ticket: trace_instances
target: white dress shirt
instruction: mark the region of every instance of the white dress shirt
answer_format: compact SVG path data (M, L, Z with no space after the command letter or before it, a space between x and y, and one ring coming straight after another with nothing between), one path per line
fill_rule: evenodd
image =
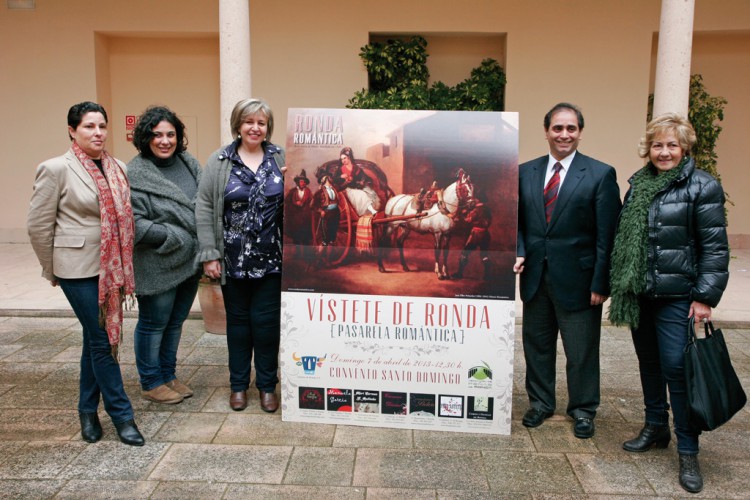
M548 156L548 163L545 176L544 186L546 187L554 172L554 166L558 161L563 166L559 173L560 180L558 188L558 193L564 181L567 172L575 156L576 152L575 151L569 155L561 160L556 160L550 153Z

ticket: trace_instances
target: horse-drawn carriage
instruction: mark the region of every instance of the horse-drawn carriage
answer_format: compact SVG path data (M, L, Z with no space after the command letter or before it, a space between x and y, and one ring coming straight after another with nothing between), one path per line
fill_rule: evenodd
M460 168L455 182L434 194L440 198L440 204L417 194L395 194L388 185L385 173L373 162L357 159L354 163L367 185L351 183L341 177L339 160L325 162L316 169L315 175L319 183L326 175L331 179L336 191L339 220L335 242L325 248L327 264L334 266L343 263L353 247L370 251L377 256L379 271L386 272L383 260L385 250L395 245L399 250L401 264L404 271L409 271L404 254L404 243L411 231L432 235L435 260L435 272L439 279L448 279L447 260L451 232L460 219L461 213L470 203L474 195L474 188L468 175ZM317 210L312 210L312 227L314 246L321 248L321 218ZM377 202L373 204L374 198L366 189L373 191L377 196Z
M375 163L365 160L353 160L354 177L341 172L342 166L340 160L333 160L316 167L315 176L322 190L324 178L329 178L336 193L336 203L339 216L335 242L323 242L323 222L317 209L312 210L312 229L314 245L324 251L327 264L335 266L341 264L348 256L352 247L356 245L356 229L365 225L362 217L366 217L377 227L382 219L382 214L379 210L394 193L387 183L387 176ZM369 242L372 246L375 231L371 230ZM366 237L360 233L360 243L363 247L366 243L362 240ZM323 244L331 247L323 249ZM379 213L379 218L373 217Z

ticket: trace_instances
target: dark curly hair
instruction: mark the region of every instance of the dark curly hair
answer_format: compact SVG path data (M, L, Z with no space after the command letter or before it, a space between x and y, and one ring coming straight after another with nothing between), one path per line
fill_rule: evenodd
M153 138L153 134L152 130L162 121L166 121L173 125L176 131L176 137L177 141L175 154L181 153L185 151L188 144L188 140L185 134L185 126L175 113L165 106L150 106L139 117L134 130L133 139L133 143L136 148L144 157L151 158L154 156L149 144Z
M81 123L84 116L90 112L98 112L103 115L105 122L108 122L107 114L103 106L97 103L89 101L84 101L70 107L67 116L67 122L69 126L75 130ZM73 140L72 136L68 133L70 141Z

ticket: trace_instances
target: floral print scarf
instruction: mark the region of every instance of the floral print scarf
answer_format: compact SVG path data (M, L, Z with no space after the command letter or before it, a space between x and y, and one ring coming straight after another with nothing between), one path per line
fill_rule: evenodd
M102 170L100 171L94 161L73 141L72 150L77 158L92 178L98 190L101 225L101 243L98 300L100 325L106 330L114 359L118 359L118 347L121 342L123 314L123 302L128 298L132 301L134 290L133 256L134 236L134 224L128 180L116 161L108 152L104 151L102 157Z

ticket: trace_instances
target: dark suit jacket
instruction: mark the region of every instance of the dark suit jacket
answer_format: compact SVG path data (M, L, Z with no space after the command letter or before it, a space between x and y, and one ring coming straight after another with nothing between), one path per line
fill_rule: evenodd
M540 284L546 259L554 294L563 307L570 311L582 310L590 306L591 291L609 296L609 269L615 229L621 207L620 195L614 168L577 152L560 189L550 223L546 224L543 198L544 182L548 155L526 162L519 167L519 219L518 256L525 257L524 270L520 278L521 299L526 302L534 298Z

